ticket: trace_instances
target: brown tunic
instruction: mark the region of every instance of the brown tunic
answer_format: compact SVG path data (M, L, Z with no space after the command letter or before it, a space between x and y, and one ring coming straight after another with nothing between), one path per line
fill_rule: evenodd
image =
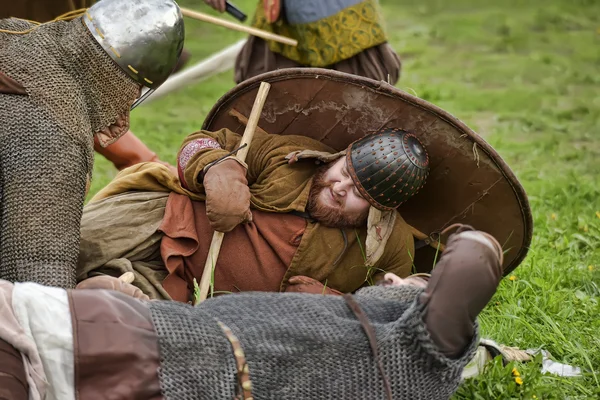
M215 294L244 291L279 291L281 282L292 260L306 226L306 219L290 214L271 213L254 210L252 223L238 225L234 230L225 234L215 270ZM174 300L186 302L191 299L194 277L198 282L201 278L214 230L210 227L206 214L205 203L191 200L186 196L171 192L166 206L164 218L159 228L165 235L161 243L161 253L164 263L169 274L163 283L164 288Z

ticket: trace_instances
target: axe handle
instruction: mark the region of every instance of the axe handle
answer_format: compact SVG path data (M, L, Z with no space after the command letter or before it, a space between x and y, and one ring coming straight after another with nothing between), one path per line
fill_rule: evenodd
M231 29L243 32L266 40L270 40L292 46L297 46L298 44L297 40L287 37L271 33L267 31L226 20L212 16L211 15L196 11L182 7L180 7L183 16L211 23Z
M239 146L247 145L240 150L236 155L241 161L245 161L251 142L258 124L259 119L270 88L270 84L262 81L256 97L241 141ZM198 304L207 298L211 279L213 275L213 269L216 263L220 250L224 235L224 233L215 231L213 235L207 258L199 285L199 298L195 300Z

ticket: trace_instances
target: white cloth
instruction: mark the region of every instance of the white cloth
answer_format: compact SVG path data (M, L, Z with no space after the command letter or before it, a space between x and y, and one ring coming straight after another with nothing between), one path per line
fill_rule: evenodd
M35 343L41 358L48 383L46 395L46 400L74 400L74 368L72 324L67 293L64 289L48 287L33 283L15 283L13 291L13 308L16 316L25 332Z
M13 284L7 281L0 280L0 338L11 345L21 353L23 359L29 391L29 400L41 400L45 398L47 383L42 362L35 343L25 332L23 328L20 324L12 306Z

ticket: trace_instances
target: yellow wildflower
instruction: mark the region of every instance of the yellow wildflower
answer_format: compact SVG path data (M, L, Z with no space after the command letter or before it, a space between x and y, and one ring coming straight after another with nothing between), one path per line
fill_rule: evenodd
M518 377L519 375L520 377L520 374L516 368L516 367L512 369L512 373L513 375Z
M594 269L594 266L593 265L589 265L588 268L588 269L591 273Z
M595 213L598 218L600 218L600 211L596 211L596 213Z
M517 377L516 376L515 381L518 385L522 385L523 384L523 380L519 377Z
M535 395L531 396L535 399L537 399L537 396Z
M509 278L510 281L514 281L518 278L514 275L511 275Z
M556 220L557 216L555 213L552 213L551 215L551 219L554 220Z

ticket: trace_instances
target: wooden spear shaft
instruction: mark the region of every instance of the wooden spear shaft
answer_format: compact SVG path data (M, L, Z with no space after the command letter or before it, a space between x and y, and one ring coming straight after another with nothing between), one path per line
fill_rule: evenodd
M271 40L293 46L297 46L298 42L294 39L272 33L267 31L218 18L207 14L181 7L180 6L181 11L184 16L211 23L231 29L247 33L251 35L259 37L266 40Z
M266 82L262 82L260 86L256 97L239 147L246 145L236 155L241 161L245 161L251 142L257 127L260 116L270 88L270 84ZM215 231L213 235L207 258L199 285L199 297L194 301L198 304L207 298L211 280L213 275L213 269L216 263L224 236L224 233Z

